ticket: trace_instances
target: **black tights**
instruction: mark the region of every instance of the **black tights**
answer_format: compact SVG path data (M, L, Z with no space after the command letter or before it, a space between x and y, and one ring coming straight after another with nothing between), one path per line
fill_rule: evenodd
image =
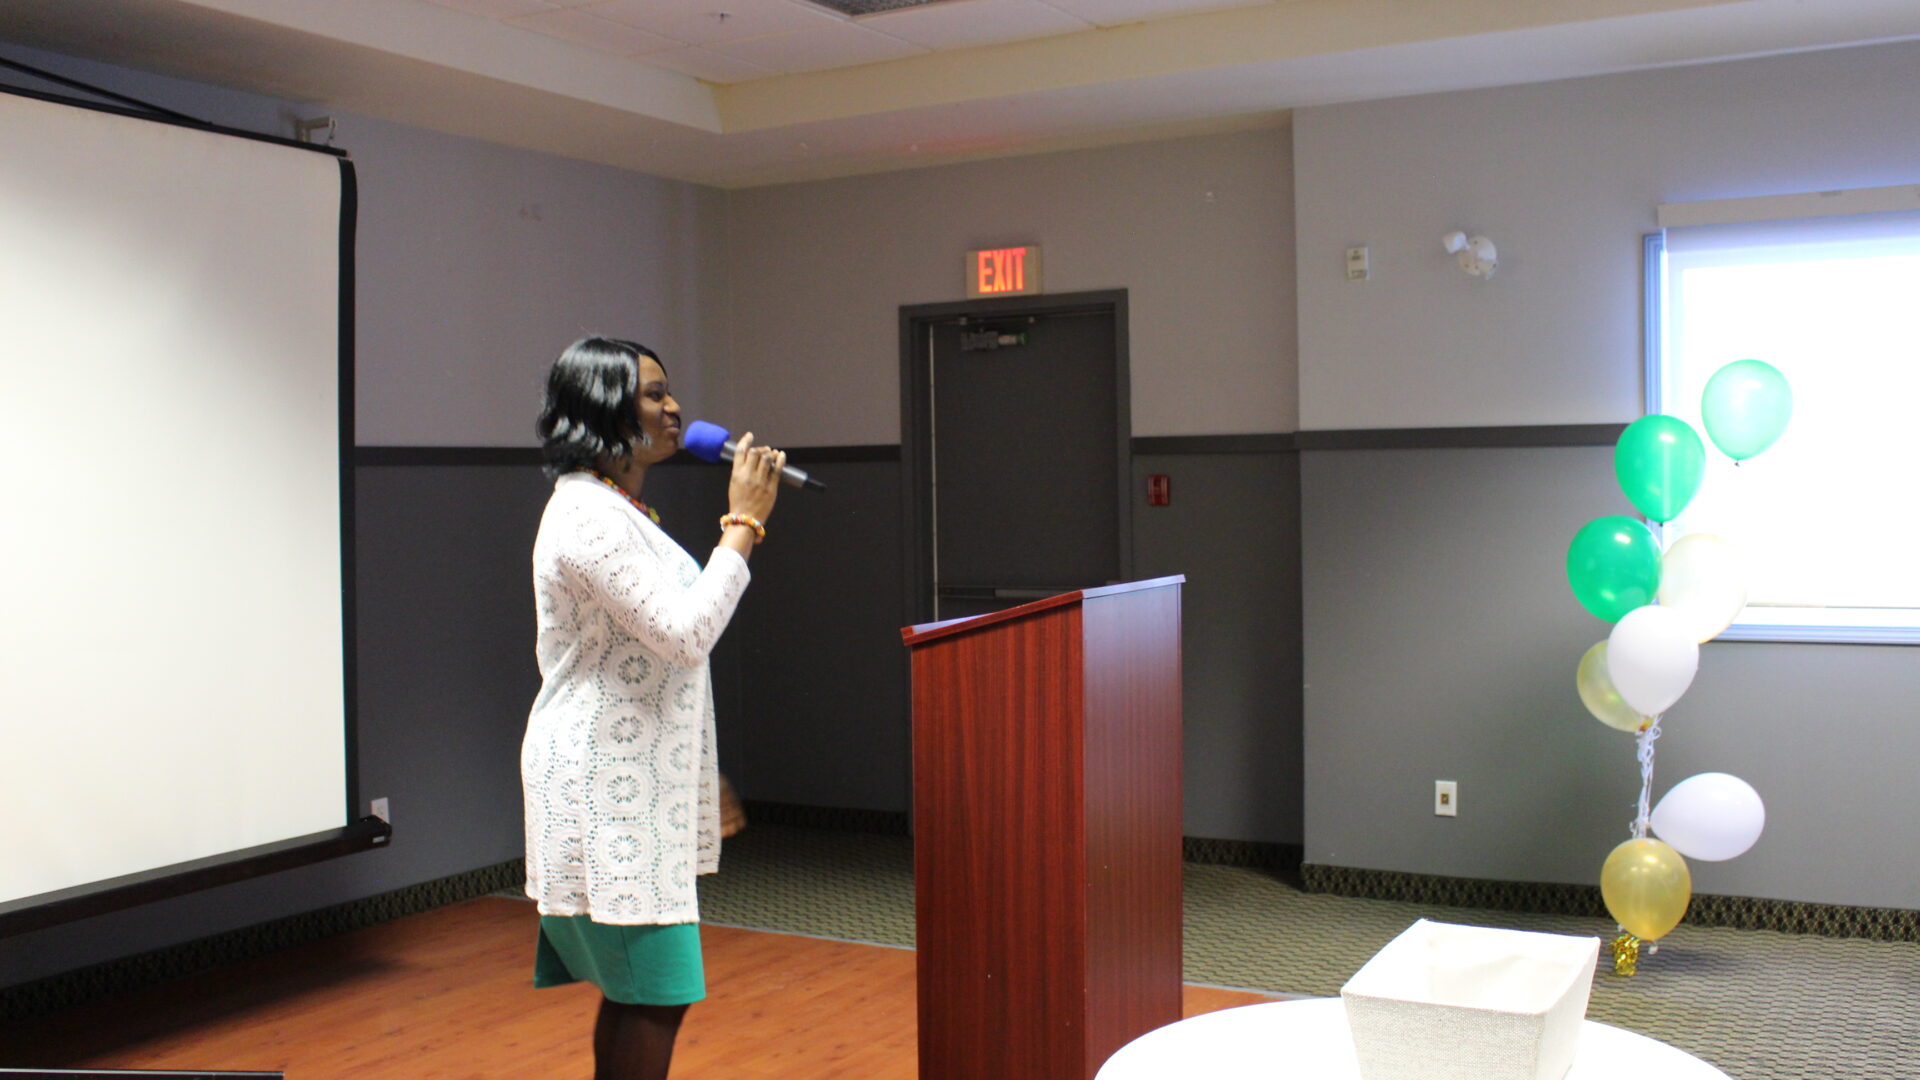
M594 1030L595 1080L666 1080L679 1027L688 1005L629 1005L603 999Z

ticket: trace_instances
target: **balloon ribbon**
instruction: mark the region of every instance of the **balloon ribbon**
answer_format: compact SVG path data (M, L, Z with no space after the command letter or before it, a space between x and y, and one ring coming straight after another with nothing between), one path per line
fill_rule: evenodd
M1641 942L1638 938L1631 934L1623 934L1611 942L1609 948L1614 961L1614 971L1617 976L1632 976L1636 974Z
M1656 716L1637 735L1637 756L1640 766L1642 785L1637 805L1637 816L1631 828L1632 839L1644 839L1647 835L1651 812L1651 790L1655 756L1654 742L1661 736L1660 725L1661 717Z
M1656 716L1637 735L1637 757L1640 765L1642 785L1637 805L1637 815L1631 829L1633 839L1644 839L1648 831L1651 813L1650 799L1655 756L1654 742L1660 737L1660 717ZM1623 933L1608 946L1614 961L1614 971L1617 976L1629 977L1636 974L1642 941L1630 933Z

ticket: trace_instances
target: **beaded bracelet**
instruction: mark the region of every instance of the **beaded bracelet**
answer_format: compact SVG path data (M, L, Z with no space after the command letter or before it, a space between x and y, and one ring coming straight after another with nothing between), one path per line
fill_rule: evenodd
M730 513L719 518L719 522L723 529L732 525L744 525L754 530L756 546L766 538L766 529L760 521L750 515L734 513Z

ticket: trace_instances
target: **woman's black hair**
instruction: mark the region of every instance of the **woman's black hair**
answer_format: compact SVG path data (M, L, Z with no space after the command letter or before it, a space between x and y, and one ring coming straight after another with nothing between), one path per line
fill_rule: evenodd
M550 479L580 469L596 468L605 459L621 459L631 455L632 443L641 436L635 400L639 379L639 357L658 358L649 348L631 341L595 336L577 340L563 351L548 374L544 403L535 425L543 444L544 470Z

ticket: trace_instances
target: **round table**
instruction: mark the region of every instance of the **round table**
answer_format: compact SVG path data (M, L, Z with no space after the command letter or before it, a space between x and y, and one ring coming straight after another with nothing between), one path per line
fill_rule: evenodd
M1203 1080L1308 1080L1361 1080L1343 1002L1336 997L1249 1005L1202 1014L1170 1024L1140 1036L1116 1052L1099 1070L1095 1080L1165 1080L1170 1077L1194 1077ZM1592 1021L1583 1021L1575 1062L1564 1080L1731 1080L1723 1072L1685 1052L1651 1038Z

